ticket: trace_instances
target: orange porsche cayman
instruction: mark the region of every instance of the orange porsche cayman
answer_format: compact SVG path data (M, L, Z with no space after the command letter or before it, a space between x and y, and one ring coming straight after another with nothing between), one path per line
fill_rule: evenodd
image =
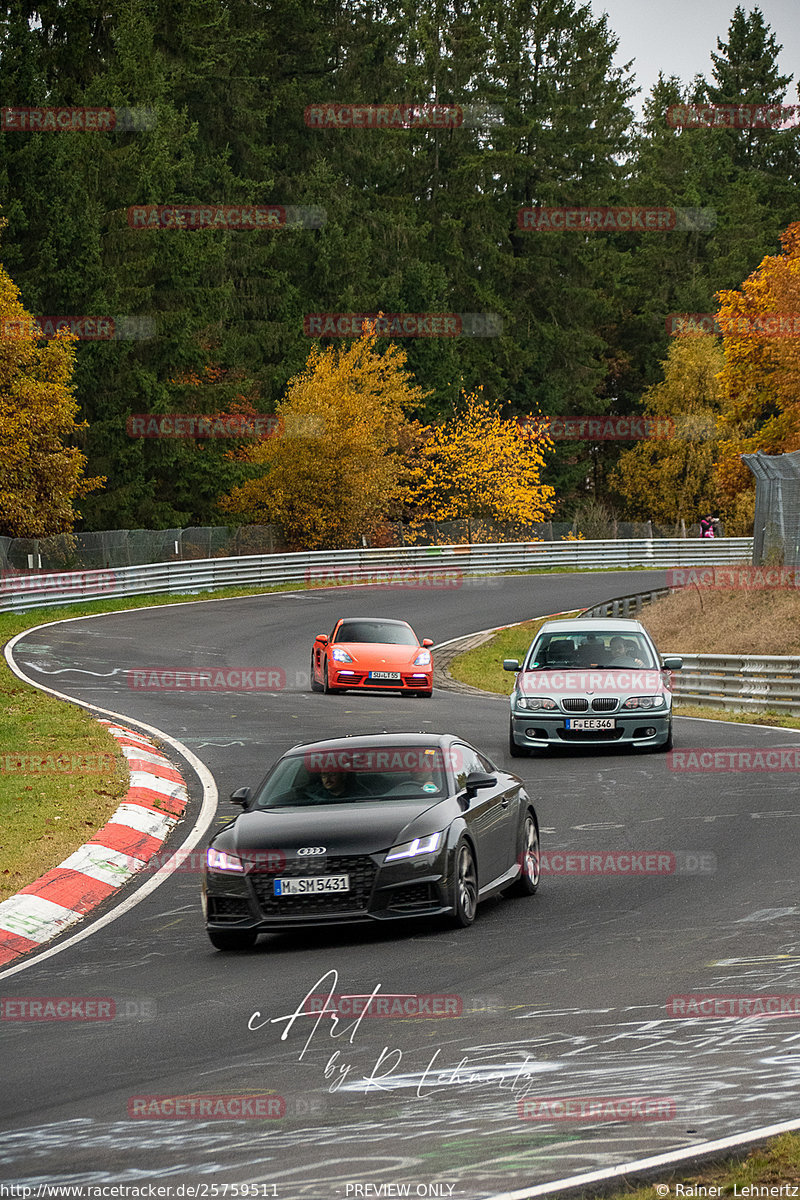
M431 697L433 664L430 648L434 642L427 638L420 641L408 623L392 619L364 617L340 618L329 637L323 633L316 637L312 651L310 675L312 691L331 693L352 689L370 689L393 690L424 697Z

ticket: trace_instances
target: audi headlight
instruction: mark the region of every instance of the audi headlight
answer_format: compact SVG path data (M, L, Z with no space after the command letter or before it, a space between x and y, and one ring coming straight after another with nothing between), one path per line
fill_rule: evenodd
M639 696L631 697L624 702L621 707L625 709L651 710L665 707L666 701L664 695L652 695L648 696Z
M244 867L242 860L238 857L227 852L214 849L213 847L209 847L207 851L207 863L209 870L217 871L243 873Z
M389 862L412 858L433 853L439 849L443 835L441 831L424 838L417 838L412 841L395 846L387 853L384 862Z
M335 661L342 662L352 663L354 660L345 650L339 647L334 647L332 650L332 656Z
M557 710L558 706L555 701L548 697L524 696L517 696L515 702L515 706L520 709L535 710Z
M426 666L431 664L431 653L426 649L420 652L414 660L413 665L418 666Z

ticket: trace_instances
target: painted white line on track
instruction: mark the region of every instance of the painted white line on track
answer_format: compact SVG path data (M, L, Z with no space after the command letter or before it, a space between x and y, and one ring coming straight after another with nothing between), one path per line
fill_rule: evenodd
M535 1197L605 1182L627 1176L634 1176L682 1164L689 1160L743 1147L752 1142L759 1142L782 1134L800 1129L800 1118L790 1121L763 1127L717 1140L702 1142L686 1148L630 1162L613 1167L585 1173L509 1192L492 1194L485 1200L530 1200Z
M79 706L94 714L100 714L125 724L129 723L143 731L154 736L185 759L197 774L203 790L202 804L194 826L174 854L192 850L205 835L215 817L218 800L218 791L213 776L202 760L183 744L160 729L135 718L76 699L28 677L13 659L13 651L17 641L31 633L72 620L89 620L118 614L97 613L51 621L27 629L14 636L5 646L4 655L9 668L20 680L59 699ZM0 972L0 980L13 976L60 953L95 933L127 913L170 878L180 863L179 858L174 864L162 866L149 880L102 917L93 921L86 927L53 947L35 955L18 964ZM174 607L172 604L151 607Z

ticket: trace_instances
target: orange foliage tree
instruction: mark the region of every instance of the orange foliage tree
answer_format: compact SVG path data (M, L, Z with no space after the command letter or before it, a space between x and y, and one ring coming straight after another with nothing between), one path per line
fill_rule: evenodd
M535 426L535 417L524 423L503 417L499 402L484 397L480 391L463 395L463 403L448 422L420 430L407 459L403 493L405 508L413 524L425 520L444 521L467 518L527 524L545 519L554 511L555 489L540 482L546 454L553 444L546 434Z
M104 477L84 478L86 458L76 447L67 444L77 431L86 428L86 423L76 423L77 405L72 386L76 337L65 330L52 339L44 340L34 318L22 307L19 290L0 265L0 533L11 537L42 538L72 530L77 513L74 507L75 499L103 485Z
M398 447L406 414L426 397L406 367L406 353L393 342L378 353L373 323L350 347L312 348L304 371L288 382L286 398L276 407L282 425L282 434L242 448L236 457L260 470L259 476L237 487L221 499L220 508L248 522L278 524L290 546L317 550L357 545L363 536L371 537L396 502L399 489L400 459Z
M718 489L725 509L734 513L752 493L755 481L739 456L745 452L781 453L800 449L800 221L790 225L781 236L783 254L765 257L757 269L746 279L738 291L721 291L718 321L723 331L725 362L719 377L722 397L722 434L717 471Z

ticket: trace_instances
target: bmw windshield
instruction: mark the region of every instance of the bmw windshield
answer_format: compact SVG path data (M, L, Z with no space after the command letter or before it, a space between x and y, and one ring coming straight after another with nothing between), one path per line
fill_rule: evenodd
M567 632L555 632L543 635L534 642L523 669L527 671L541 670L598 667L610 669L661 669L649 644L641 633L625 631L624 635L614 631L593 630L586 633L571 630Z

